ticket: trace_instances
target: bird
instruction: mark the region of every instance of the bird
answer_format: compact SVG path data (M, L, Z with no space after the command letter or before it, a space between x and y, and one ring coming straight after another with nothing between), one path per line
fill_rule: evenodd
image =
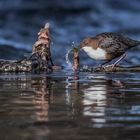
M91 37L87 37L81 41L79 46L80 48L80 50L84 50L89 57L96 60L102 60L106 62L100 65L104 67L105 65L106 64L117 58L120 58L112 64L111 63L112 68L118 64L126 55L126 51L136 46L140 45L140 41L134 40L124 35L118 33L108 32L104 32L106 33L102 33L95 35L97 36ZM106 65L106 66L110 66L111 65Z

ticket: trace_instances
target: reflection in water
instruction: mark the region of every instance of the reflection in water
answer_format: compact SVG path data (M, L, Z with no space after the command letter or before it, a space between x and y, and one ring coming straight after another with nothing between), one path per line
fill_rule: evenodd
M48 121L48 117L49 103L51 91L51 86L50 79L46 77L44 78L32 78L32 86L34 90L35 94L35 98L34 99L35 106L37 111L36 110L37 120L40 121Z
M91 116L92 118L92 122L94 122L96 123L92 125L96 125L96 127L101 127L104 125L102 124L106 122L105 112L107 96L106 93L107 95L107 90L105 85L95 85L93 86L88 88L84 90L84 93L83 98L84 96L83 102L84 108L83 112L85 116Z
M72 90L76 90L78 93L79 87L79 81L78 83L79 78L78 73L74 73L74 75L72 76L68 76L66 79L66 86L65 87L66 91L65 89L66 95L66 104L70 105L71 103L71 99L72 101L71 97L72 95L71 94Z
M4 75L0 77L0 133L0 139L7 139L5 140L16 139L14 140L22 139L41 140L45 138L52 139L65 139L70 140L71 138L78 139L99 139L104 137L108 140L112 140L115 136L116 139L123 139L125 134L131 134L131 138L135 139L137 135L138 139L139 137L137 131L140 127L140 97L139 92L140 76L139 74L135 75L125 75L117 74L112 76L103 74L95 74L90 75L84 74L59 75L55 74L48 77L45 75L24 75ZM133 127L133 133L131 131Z
M96 78L93 77L92 82L94 83L83 90L83 106L84 106L83 110L83 114L85 117L89 117L91 121L90 124L91 122L90 126L99 128L104 127L107 120L106 119L106 114L107 98L108 89L107 82L107 77L105 75L101 75Z

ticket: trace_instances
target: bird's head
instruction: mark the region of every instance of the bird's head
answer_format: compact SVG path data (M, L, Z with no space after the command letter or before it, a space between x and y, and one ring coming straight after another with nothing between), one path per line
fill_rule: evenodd
M88 37L86 38L82 41L81 42L79 46L80 50L81 50L85 47L90 47L94 45L94 39L92 37Z

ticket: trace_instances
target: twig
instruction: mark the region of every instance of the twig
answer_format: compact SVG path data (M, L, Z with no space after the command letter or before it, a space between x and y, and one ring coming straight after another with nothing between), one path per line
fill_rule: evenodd
M73 67L74 71L78 71L79 69L79 56L78 49L74 47L73 50Z

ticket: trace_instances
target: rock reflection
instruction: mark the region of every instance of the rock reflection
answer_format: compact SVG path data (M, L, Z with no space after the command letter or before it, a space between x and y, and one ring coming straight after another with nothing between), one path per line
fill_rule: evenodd
M50 79L46 77L45 78L39 77L41 78L32 78L32 86L35 93L34 103L36 108L36 112L37 120L40 121L44 122L48 121L48 116L49 106L51 87Z

